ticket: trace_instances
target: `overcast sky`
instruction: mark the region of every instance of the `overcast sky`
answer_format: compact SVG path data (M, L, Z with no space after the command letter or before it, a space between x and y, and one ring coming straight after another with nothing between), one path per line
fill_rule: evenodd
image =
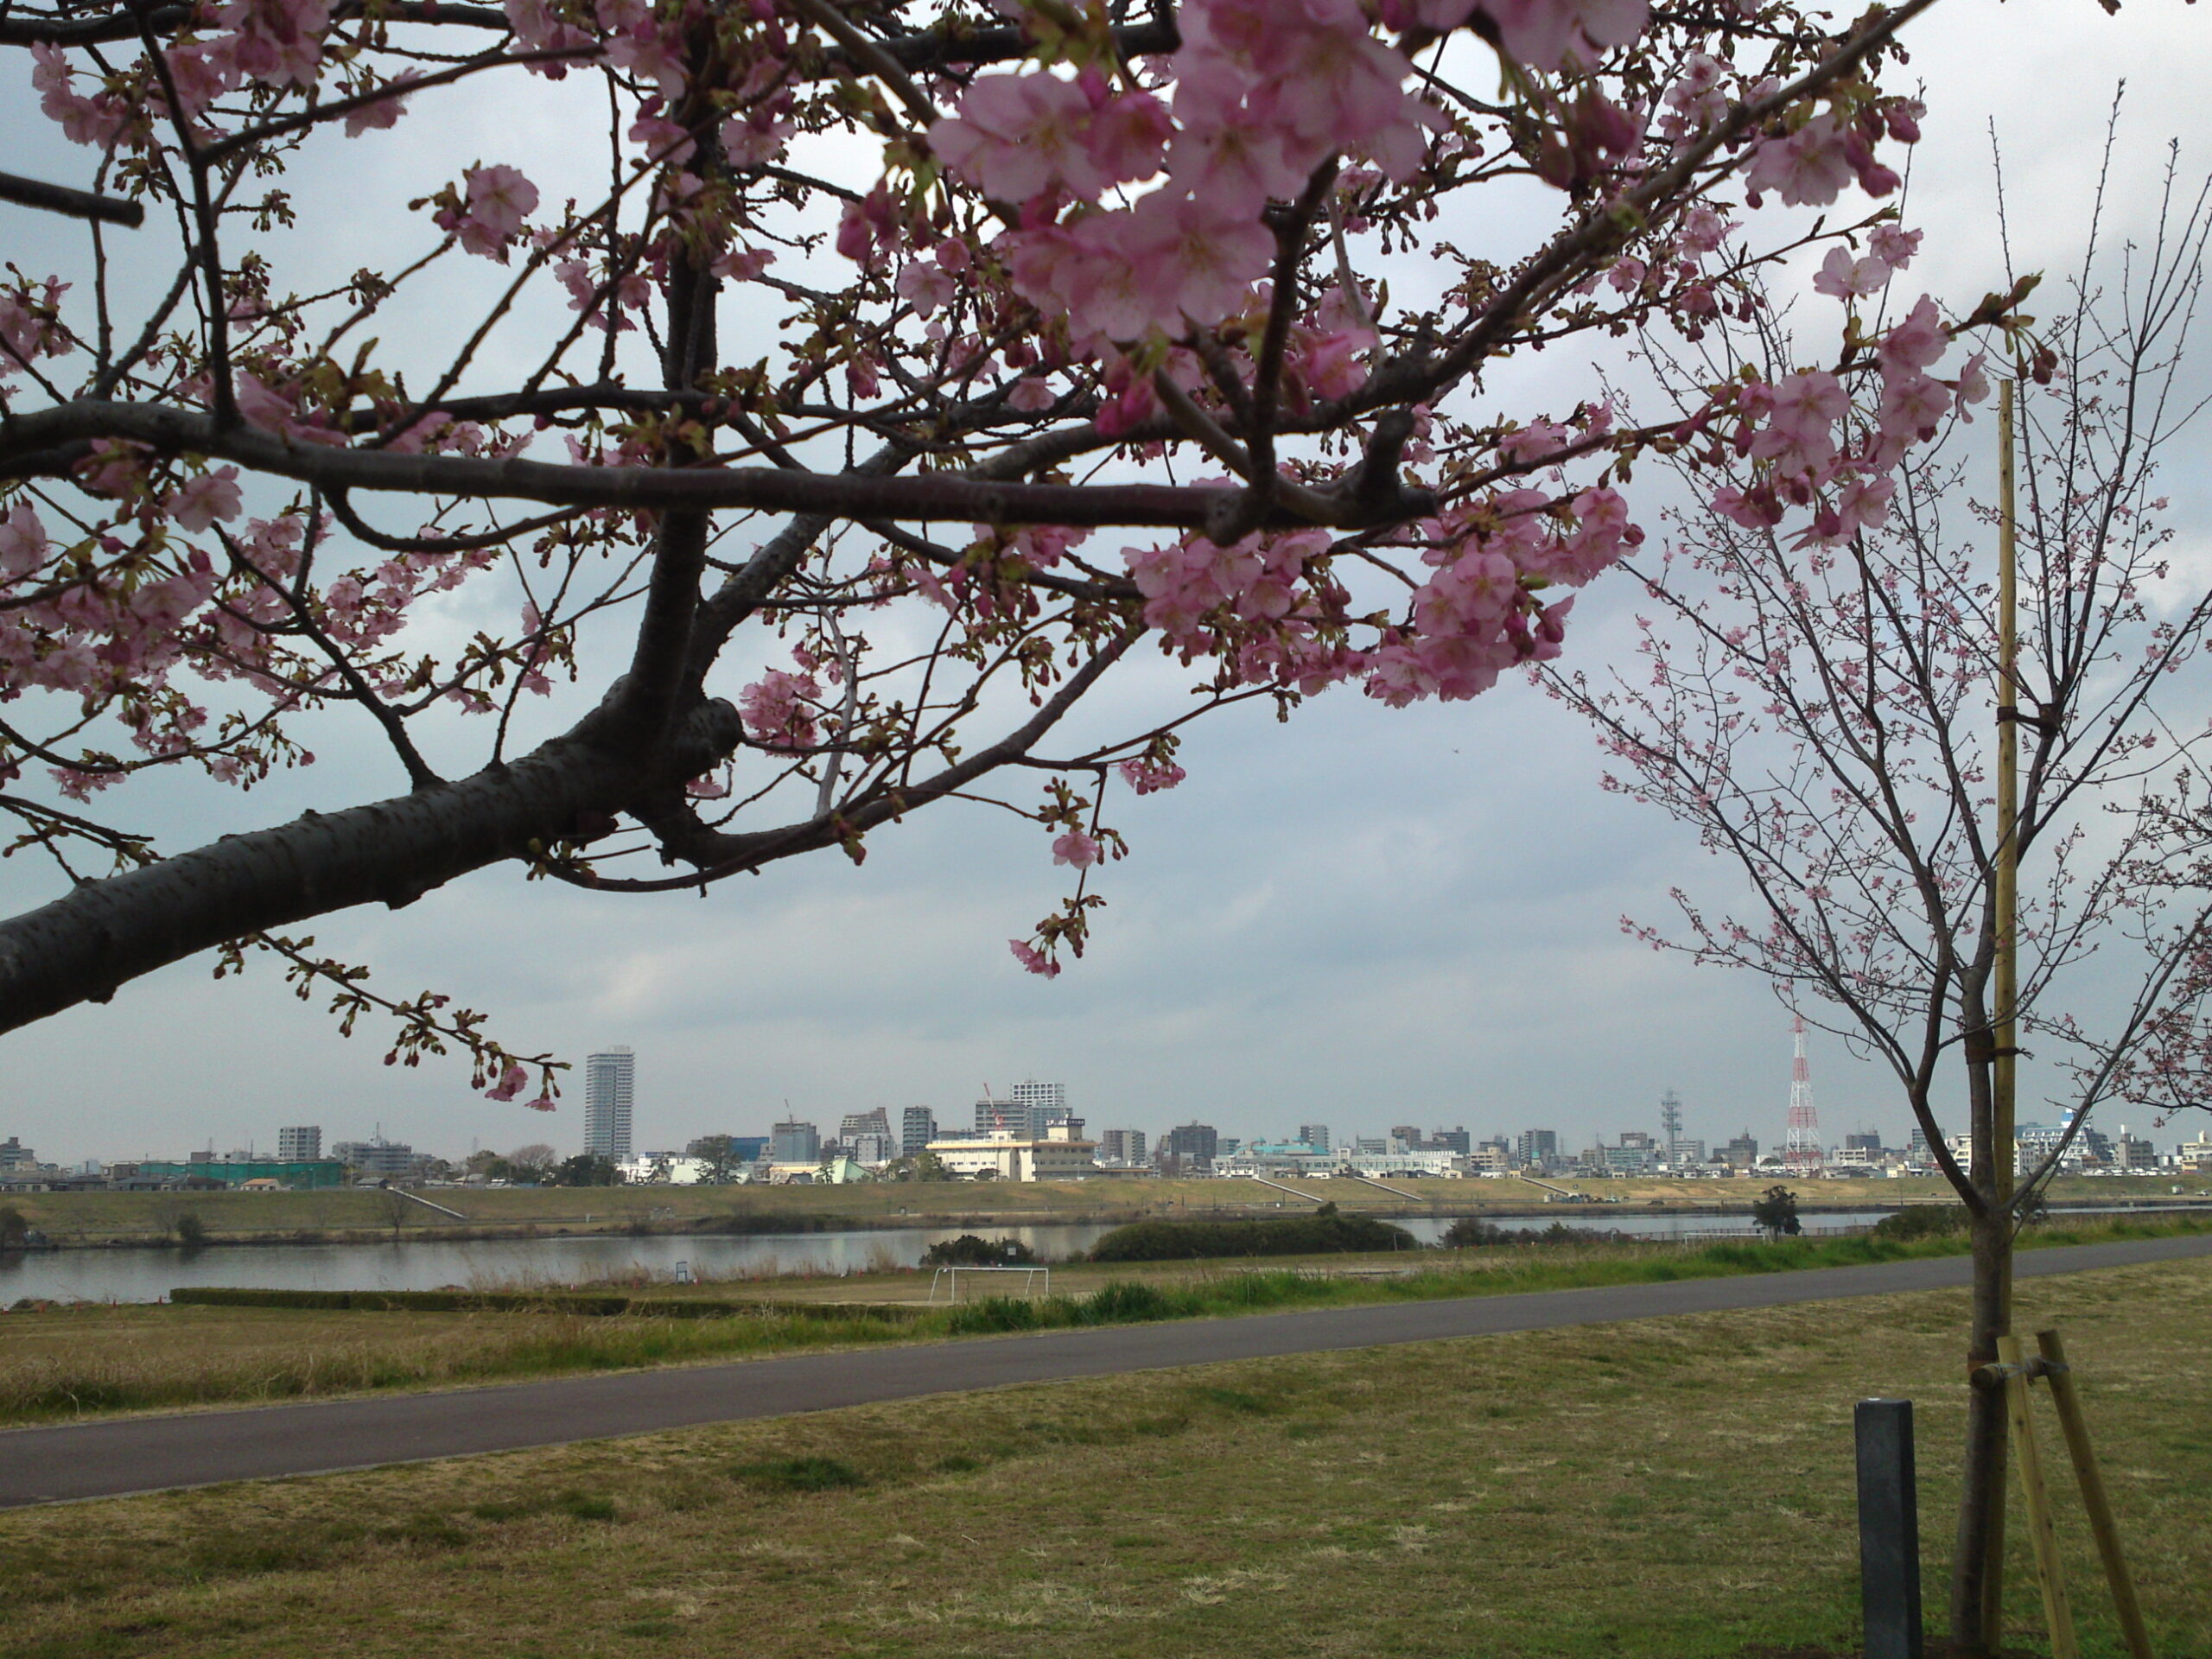
M434 986L486 1013L511 1047L565 1054L623 1042L637 1051L637 1145L658 1148L708 1132L761 1133L785 1108L831 1127L845 1111L924 1103L957 1122L980 1092L1032 1077L1060 1080L1092 1129L1208 1121L1230 1135L1278 1136L1319 1120L1343 1138L1412 1121L1487 1134L1547 1126L1574 1147L1656 1123L1659 1093L1678 1090L1690 1135L1780 1142L1790 1071L1788 1018L1760 983L1652 953L1621 936L1621 916L1664 921L1669 887L1732 891L1684 830L1599 791L1597 754L1584 728L1516 682L1472 703L1392 712L1350 693L1321 698L1285 726L1255 710L1200 725L1188 744L1182 788L1111 810L1133 855L1108 871L1094 948L1054 982L1023 975L1006 950L1061 893L1039 831L1002 813L941 807L876 837L861 869L832 855L782 866L699 898L613 900L486 871L395 913L353 912L314 925L325 949L370 963L387 992ZM0 1042L0 1127L55 1160L272 1144L279 1125L317 1122L329 1140L383 1133L448 1155L546 1138L571 1151L581 1141L581 1083L550 1118L474 1096L463 1065L386 1069L372 1023L347 1042L267 965L218 985L203 961L183 963ZM2183 138L2185 171L2212 166L2202 98L2212 78L2206 9L2138 0L2113 19L2092 0L1948 0L1910 35L1931 107L1910 217L1931 232L1914 279L1962 309L1998 281L1987 124L2005 138L2020 266L2063 263L2086 204L2114 84L2129 81L2120 219L2141 226L2166 137ZM215 809L167 785L138 791L129 821L172 832L279 820L302 807L394 791L366 746L334 738L318 772ZM1886 1077L1816 1035L1813 1077L1827 1136L1866 1127L1901 1145L1907 1116ZM1624 650L1631 594L1602 582L1580 601L1568 650L1592 664ZM2212 503L2177 490L2188 568L2202 570ZM0 906L14 910L48 892L21 860L0 869ZM47 229L0 206L0 237L13 247ZM28 54L8 52L0 73L26 81Z

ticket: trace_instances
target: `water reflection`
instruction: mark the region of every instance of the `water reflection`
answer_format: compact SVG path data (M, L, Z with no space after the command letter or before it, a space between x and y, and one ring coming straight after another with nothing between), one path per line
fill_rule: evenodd
M161 1300L175 1287L212 1285L284 1288L403 1290L562 1284L632 1278L668 1282L683 1262L695 1280L798 1274L840 1274L914 1266L930 1244L969 1231L988 1239L1017 1239L1050 1262L1088 1249L1110 1228L1098 1224L873 1230L774 1236L594 1236L439 1243L433 1238L382 1244L245 1246L214 1244L197 1249L89 1249L0 1253L0 1301L37 1299L145 1302ZM1749 1236L1756 1231L1746 1217L1653 1214L1608 1207L1570 1215L1500 1220L1504 1227L1541 1228L1556 1221L1574 1230L1647 1238ZM1885 1211L1808 1217L1808 1232L1842 1230L1872 1224ZM1438 1241L1452 1217L1394 1217L1423 1243Z

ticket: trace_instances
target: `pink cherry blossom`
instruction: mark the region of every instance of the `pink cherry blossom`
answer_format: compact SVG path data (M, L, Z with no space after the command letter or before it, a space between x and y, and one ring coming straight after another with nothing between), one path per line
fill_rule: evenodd
M1816 292L1847 302L1879 292L1891 279L1891 265L1877 254L1854 258L1847 249L1839 245L1830 249L1812 283Z
M518 1096L528 1082L528 1071L519 1064L511 1064L505 1067L494 1084L484 1091L484 1097L499 1101L511 1101Z
M295 86L304 91L314 86L321 71L321 37L332 22L327 0L232 0L213 11L213 22L233 33L229 46L232 60L245 77L271 86Z
M194 533L204 531L216 520L228 521L238 517L243 508L237 467L229 466L199 475L167 497L163 507L179 527Z
M1586 66L1594 62L1605 48L1630 44L1641 35L1649 22L1649 0L1483 0L1483 9L1497 24L1504 54L1533 68L1552 72L1571 63Z
M813 747L819 739L815 710L809 705L822 696L820 685L811 675L771 669L757 681L741 689L738 699L740 715L748 735L756 742L772 748L804 749Z
M1878 416L1882 432L1895 439L1923 436L1930 434L1951 408L1952 392L1942 381L1923 374L1911 373L1891 378L1885 385Z
M957 289L952 276L933 260L915 259L902 267L895 282L896 291L910 301L918 315L925 317L950 302Z
M1771 427L1798 443L1809 444L1827 440L1834 426L1849 410L1849 396L1834 373L1816 370L1795 372L1777 383L1773 390Z
M1253 283L1266 273L1274 255L1274 238L1262 222L1224 215L1211 202L1157 192L1140 201L1129 219L1122 243L1131 265L1154 287L1155 315L1173 333L1180 333L1183 316L1200 326L1208 326L1240 307Z
M1933 299L1923 295L1904 321L1887 332L1877 346L1877 357L1885 374L1906 373L1923 370L1939 360L1948 346L1948 336Z
M371 130L389 130L395 125L405 110L406 99L395 89L417 78L412 71L407 71L395 76L377 100L349 112L345 118L344 129L347 137L358 137Z
M1139 758L1118 762L1116 769L1136 794L1141 796L1172 788L1184 781L1187 774L1182 767L1173 763L1151 761Z
M1886 224L1875 226L1869 233L1869 244L1872 252L1895 270L1904 270L1916 253L1924 233L1918 230L1907 230L1895 225Z
M1830 114L1815 116L1793 135L1762 141L1744 179L1755 207L1760 194L1773 190L1785 206L1826 205L1832 202L1854 176L1847 148L1848 135Z
M1046 978L1057 977L1061 970L1060 964L1046 957L1027 942L1017 939L1009 939L1008 944L1012 954L1027 972Z
M505 262L508 243L519 232L528 214L537 207L539 198L536 187L518 169L503 164L472 168L466 172L466 211L456 214L448 210L436 216L442 227L452 231L465 251Z
M1071 866L1078 869L1086 868L1098 861L1101 855L1100 844L1094 837L1079 830L1070 830L1057 837L1052 843L1054 865Z
M929 131L931 147L942 160L989 195L1012 202L1027 201L1057 182L1078 196L1092 197L1109 181L1094 162L1086 141L1092 114L1088 99L1075 83L1048 73L1019 73L978 75L962 99L959 115L936 123Z
M1166 107L1147 92L1135 92L1109 98L1094 111L1084 138L1092 165L1105 179L1116 182L1142 181L1158 172L1173 126Z
M0 523L0 580L15 581L29 576L44 563L51 543L39 514L27 503L18 503Z

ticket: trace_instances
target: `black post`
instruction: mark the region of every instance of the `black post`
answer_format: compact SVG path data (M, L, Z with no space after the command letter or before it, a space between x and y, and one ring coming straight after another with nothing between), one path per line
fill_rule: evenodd
M1854 1411L1866 1659L1923 1659L1920 1556L1911 1402L1905 1400L1871 1399L1859 1402Z

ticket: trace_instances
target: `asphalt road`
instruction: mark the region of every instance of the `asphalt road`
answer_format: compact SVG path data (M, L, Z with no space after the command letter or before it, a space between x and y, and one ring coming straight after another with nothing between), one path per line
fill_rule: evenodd
M0 1508L96 1498L249 1479L289 1477L621 1436L943 1394L1164 1368L1966 1286L1970 1263L1958 1257L1779 1274L1089 1329L266 1408L135 1417L0 1432ZM2024 1250L2016 1260L2018 1278L2212 1255L2212 1236Z

